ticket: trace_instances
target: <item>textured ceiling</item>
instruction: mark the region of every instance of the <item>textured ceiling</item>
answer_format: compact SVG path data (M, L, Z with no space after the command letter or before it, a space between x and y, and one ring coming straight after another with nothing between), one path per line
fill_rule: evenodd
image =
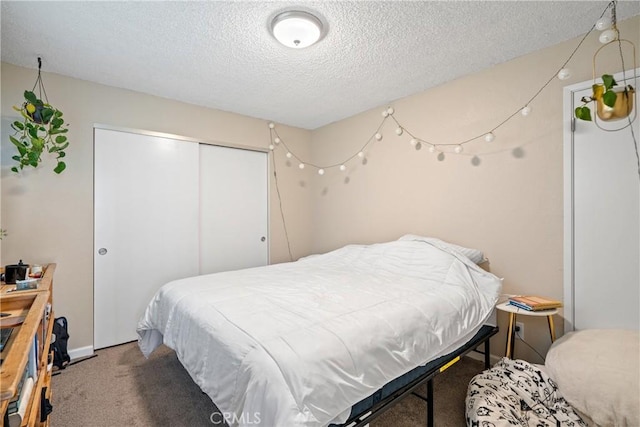
M213 1L209 2L41 2L4 0L1 4L1 61L36 69L38 55L43 57L43 71L56 73L309 129L313 129L531 52L586 33L593 25L607 5L607 1L474 1L468 2L448 1L266 2ZM269 21L280 11L290 8L315 12L328 26L328 33L319 43L306 49L296 50L279 45L268 31ZM619 1L618 20L640 14L640 1Z

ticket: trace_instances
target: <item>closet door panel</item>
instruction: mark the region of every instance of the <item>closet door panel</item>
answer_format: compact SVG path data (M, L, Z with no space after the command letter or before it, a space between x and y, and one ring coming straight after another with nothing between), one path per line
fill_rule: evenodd
M94 348L101 348L137 339L136 326L148 303L159 288L171 280L196 275L198 271L198 144L154 136L101 129L95 129L95 143L94 220L95 224L94 255Z
M267 153L240 149L200 144L200 273L204 274L266 265L268 261L268 157Z

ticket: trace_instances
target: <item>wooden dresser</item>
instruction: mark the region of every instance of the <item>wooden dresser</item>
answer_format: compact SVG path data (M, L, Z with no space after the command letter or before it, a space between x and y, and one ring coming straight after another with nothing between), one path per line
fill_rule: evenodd
M22 426L49 426L49 418L43 408L51 399L51 382L53 355L50 351L50 346L54 320L52 293L53 280L56 264L44 265L44 272L37 289L17 291L11 291L16 286L1 284L0 289L0 312L11 314L0 319L4 321L16 317L25 317L20 325L14 326L9 338L1 352L2 363L0 367L0 403L1 425L5 427ZM26 388L32 389L27 399L20 399L20 403L10 403ZM17 414L9 415L11 405L16 405L20 409ZM25 387L26 382L34 384Z

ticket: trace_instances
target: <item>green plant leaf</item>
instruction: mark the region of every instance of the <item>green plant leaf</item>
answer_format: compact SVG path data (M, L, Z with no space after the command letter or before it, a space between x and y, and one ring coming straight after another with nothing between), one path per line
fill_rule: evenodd
M11 167L11 171L17 173L18 173L18 169L15 167Z
M35 105L38 104L38 99L34 93L30 91L25 91L24 94L24 98L29 102Z
M59 151L58 154L58 159L61 158L66 157L66 153L63 151Z
M602 77L603 83L606 91L607 91L617 84L613 76L608 74L603 74Z
M54 171L56 174L60 174L61 172L65 170L66 166L66 164L65 163L60 161L54 169Z
M29 135L33 138L38 138L38 128L34 126L28 126L28 131Z
M24 124L22 122L18 121L14 121L12 124L12 125L14 128L15 129L24 130Z
M56 147L58 151L59 150L63 150L65 149L69 146L69 142L66 142L61 145Z
M51 125L56 128L58 128L64 124L64 120L58 117L56 117L51 120Z
M608 106L610 107L614 107L617 98L617 94L613 91L611 90L607 90L603 95L603 103Z
M43 108L41 112L42 122L46 124L49 123L49 122L54 115L54 110L50 108Z
M575 109L575 117L581 120L590 121L592 121L590 109L586 106L580 106Z
M58 144L61 144L65 142L67 139L67 137L63 135L59 135L55 138L55 142Z
M24 145L19 140L12 136L9 136L11 142L18 147L22 147Z

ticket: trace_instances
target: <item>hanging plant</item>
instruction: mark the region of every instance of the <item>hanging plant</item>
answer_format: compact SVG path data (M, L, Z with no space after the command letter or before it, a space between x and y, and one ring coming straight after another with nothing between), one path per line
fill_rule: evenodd
M10 125L15 132L9 139L17 147L18 153L11 158L19 164L10 169L17 173L25 167L30 166L36 168L42 162L42 154L46 152L54 155L57 163L53 171L58 174L65 170L66 164L62 159L66 156L65 149L70 145L65 134L69 131L65 124L62 112L49 104L41 77L41 58L38 58L38 75L33 90L24 92L24 101L20 107L16 106L12 107L22 115L22 120L16 120ZM39 95L34 94L37 86L39 90Z
M601 120L614 120L626 117L630 114L633 108L633 96L635 92L634 88L630 85L623 87L617 87L617 83L612 75L606 74L602 76L603 84L594 84L592 87L592 96L582 98L583 105L575 108L575 117L582 120L588 121L592 121L591 111L587 104L594 101L596 102L596 113Z

